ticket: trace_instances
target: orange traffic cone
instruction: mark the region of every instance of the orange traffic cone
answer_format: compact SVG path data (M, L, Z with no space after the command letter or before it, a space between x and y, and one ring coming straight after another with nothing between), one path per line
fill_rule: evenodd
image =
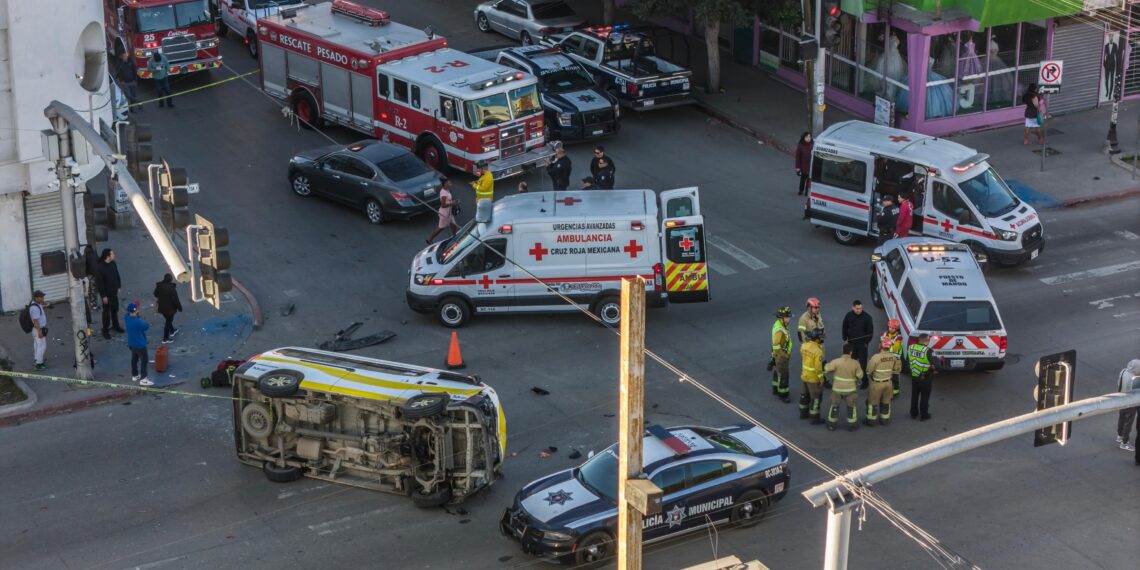
M457 334L457 332L453 331L451 337L447 360L447 367L450 369L461 369L466 367L462 359Z

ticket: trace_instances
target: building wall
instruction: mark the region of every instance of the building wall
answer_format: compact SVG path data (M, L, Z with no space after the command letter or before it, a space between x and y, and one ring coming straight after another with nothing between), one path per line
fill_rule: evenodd
M51 184L55 179L42 155L40 131L52 127L44 115L44 108L54 99L82 111L84 118L110 121L109 88L106 80L99 92L92 94L82 88L76 76L83 74L83 46L91 46L93 35L99 40L95 45L102 46L101 32L103 24L102 2L95 0L0 0L0 310L9 311L22 307L30 299L31 281L23 208L24 194L40 194L55 191ZM79 169L84 182L103 169L98 160ZM102 108L89 113L91 106Z

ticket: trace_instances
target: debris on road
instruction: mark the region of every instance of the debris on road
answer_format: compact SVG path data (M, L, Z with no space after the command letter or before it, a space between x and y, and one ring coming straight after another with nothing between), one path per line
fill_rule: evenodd
M317 346L322 350L339 351L348 351L378 344L385 342L396 336L396 333L386 330L370 335L356 339L351 338L354 333L362 326L363 322L355 322L334 334L333 340L321 342Z

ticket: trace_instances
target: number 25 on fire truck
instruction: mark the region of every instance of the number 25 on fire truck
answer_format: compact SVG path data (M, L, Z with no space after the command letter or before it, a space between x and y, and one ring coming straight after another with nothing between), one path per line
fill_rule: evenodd
M316 129L328 121L410 148L433 168L443 171L449 166L472 173L479 161L486 161L495 178L504 178L548 163L554 151L545 145L543 117L535 77L449 48L445 38L390 21L387 13L342 0L334 0L257 20L262 88L267 94L289 105L299 120Z

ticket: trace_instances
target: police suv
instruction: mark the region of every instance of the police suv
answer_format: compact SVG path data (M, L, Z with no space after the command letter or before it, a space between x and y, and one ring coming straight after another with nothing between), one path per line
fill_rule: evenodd
M870 284L872 303L886 311L888 319L899 319L904 348L919 333L929 333L932 356L941 358L943 370L995 370L1003 367L1007 348L1007 335L995 301L986 282L980 266L969 245L935 238L914 237L890 240L875 250L872 257Z
M746 424L719 428L688 426L669 428L649 425L643 444L643 471L663 492L662 511L643 519L643 539L646 544L726 522L748 527L759 522L772 502L784 498L789 484L788 449L765 429ZM502 533L520 541L524 551L550 561L572 564L594 563L612 557L617 529L617 496L618 448L616 444L591 457L582 466L551 475L524 486L499 522Z

